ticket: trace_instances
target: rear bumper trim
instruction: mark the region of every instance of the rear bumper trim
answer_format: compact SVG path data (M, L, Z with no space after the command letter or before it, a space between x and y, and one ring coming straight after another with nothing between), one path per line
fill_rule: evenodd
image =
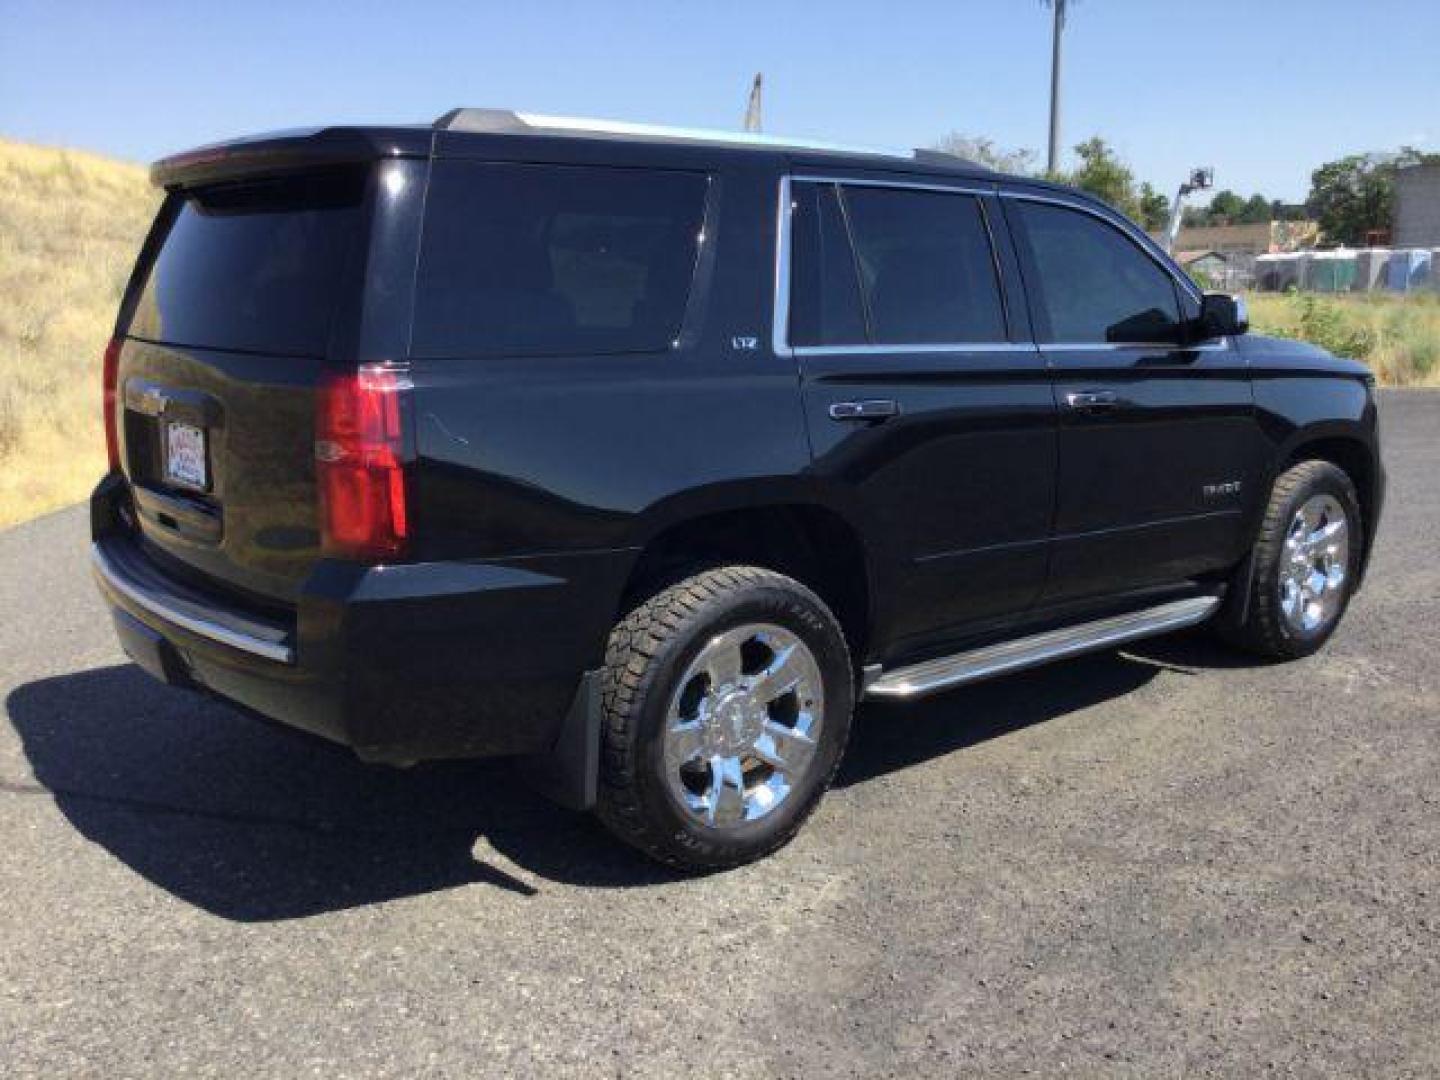
M179 609L163 594L128 576L105 552L99 542L91 545L92 570L101 583L151 615L196 635L240 651L272 661L288 664L295 664L295 652L290 646L250 635Z

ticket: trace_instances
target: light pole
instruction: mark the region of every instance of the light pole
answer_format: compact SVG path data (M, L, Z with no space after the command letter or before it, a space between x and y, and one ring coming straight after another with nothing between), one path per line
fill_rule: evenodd
M1060 92L1062 65L1062 43L1066 12L1067 0L1046 0L1053 10L1052 76L1051 81L1049 136L1047 170L1053 176L1059 172L1060 143Z

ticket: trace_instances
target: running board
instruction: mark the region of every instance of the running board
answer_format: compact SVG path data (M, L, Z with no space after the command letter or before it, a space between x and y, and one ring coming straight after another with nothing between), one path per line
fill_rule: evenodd
M914 698L979 680L1198 624L1214 613L1222 602L1218 596L1201 596L1171 602L1147 609L1053 630L885 672L867 687L867 696L886 698Z

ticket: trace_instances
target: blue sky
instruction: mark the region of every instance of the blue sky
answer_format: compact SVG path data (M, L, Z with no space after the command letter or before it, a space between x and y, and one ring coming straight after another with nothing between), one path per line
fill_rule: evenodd
M472 104L701 126L738 127L751 75L766 73L766 131L885 145L927 145L952 129L1043 152L1046 137L1050 17L1037 0L975 0L801 3L772 0L559 3L546 0L453 3L285 2L0 0L0 135L99 151L143 162L183 147L253 131L323 122L428 121L456 104ZM1440 151L1440 3L1435 0L1215 0L1074 0L1067 43L1065 144L1098 132L1112 141L1141 176L1170 191L1193 164L1212 164L1219 185L1291 200L1304 197L1311 168L1344 153L1395 148L1407 141Z

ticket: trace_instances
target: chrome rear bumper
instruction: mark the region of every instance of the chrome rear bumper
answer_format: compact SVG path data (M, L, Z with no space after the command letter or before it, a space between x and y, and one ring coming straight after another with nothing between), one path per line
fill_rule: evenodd
M103 541L91 545L92 569L101 590L115 599L178 629L247 654L283 664L295 664L295 652L283 630L258 623L235 614L212 609L167 587L157 574L139 572L115 554L107 551Z

